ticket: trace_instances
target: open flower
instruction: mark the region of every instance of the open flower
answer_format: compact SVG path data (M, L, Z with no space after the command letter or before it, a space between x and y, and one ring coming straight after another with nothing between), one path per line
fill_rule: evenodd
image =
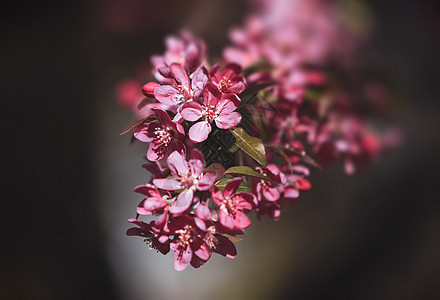
M216 179L215 173L209 173L203 174L205 163L203 155L199 150L193 149L191 155L191 159L187 162L183 154L177 151L172 152L166 161L171 172L172 178L162 178L153 180L153 184L159 188L164 190L173 191L182 190L177 197L177 200L171 205L170 212L173 214L180 214L189 208L193 201L195 191L208 191L214 183Z
M235 111L241 101L235 94L221 94L217 87L212 83L208 83L203 92L204 100L202 105L195 101L187 102L182 106L181 115L185 120L194 122L202 118L203 119L190 127L188 135L192 142L198 143L205 141L212 129L211 124L213 121L219 129L229 129L237 126L241 121L241 114Z
M241 178L234 178L227 183L223 192L222 192L214 185L212 189L212 199L219 207L219 220L221 224L230 229L237 228L245 228L249 226L251 222L247 216L243 211L245 209L249 210L253 208L251 203L256 203L256 198L253 194L245 192L241 193L236 193L237 190L242 180Z
M149 142L150 144L147 154L148 161L156 161L162 159L169 149L182 151L185 147L181 141L174 137L183 137L185 134L183 126L171 120L167 112L161 109L153 109L153 110L157 117L157 122L144 123L137 127L134 133L134 137L143 142Z
M222 70L218 64L217 64L212 67L210 71L210 77L213 84L215 84L221 93L228 93L239 94L246 89L246 81L244 77L240 75L241 69L240 65L235 64L231 63L226 65Z
M279 187L275 183L265 180L260 180L255 186L258 202L264 199L268 201L276 201L280 198L280 194ZM286 179L284 173L282 173L276 165L272 164L268 164L266 168L259 168L260 173L279 184L286 184Z
M191 80L186 70L179 64L174 63L169 68L170 72L169 76L175 81L171 84L169 84L158 86L154 89L154 96L160 103L175 107L187 101L196 99L199 97L208 81L208 70L204 67L200 68L193 76Z

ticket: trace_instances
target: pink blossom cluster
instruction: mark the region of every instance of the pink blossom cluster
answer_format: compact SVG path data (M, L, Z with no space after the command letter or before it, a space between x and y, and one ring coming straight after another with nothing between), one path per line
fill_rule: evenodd
M358 166L362 166L371 161L388 146L385 138L371 128L366 117L358 113L350 95L339 85L335 88L325 64L339 62L332 55L335 41L340 39L339 25L327 11L328 7L325 1L287 1L287 3L302 3L301 10L315 21L294 14L295 10L263 10L250 16L244 27L231 30L232 45L224 50L225 61L210 65L207 58L207 48L203 40L194 37L188 32L165 38L166 49L163 55L152 56L152 74L156 80L143 84L142 91L143 97L134 101L141 120L126 129L124 133L134 129L133 137L148 146L145 168L154 175L148 182L134 189L145 197L136 208L137 216L128 221L136 226L128 230L127 234L143 237L150 247L166 255L171 250L174 254L174 268L179 271L190 265L197 268L207 262L214 252L233 259L238 255L234 244L251 224L249 214L254 210L258 218L265 215L277 221L285 204L297 202L301 191L311 190L309 165L318 168L334 160L342 160L347 174L352 174ZM133 93L134 84L126 81L127 91L122 87L119 91L125 104ZM306 36L307 26L313 26L313 37ZM149 222L140 221L140 216L150 216L154 219ZM260 6L265 6L267 1L259 1Z

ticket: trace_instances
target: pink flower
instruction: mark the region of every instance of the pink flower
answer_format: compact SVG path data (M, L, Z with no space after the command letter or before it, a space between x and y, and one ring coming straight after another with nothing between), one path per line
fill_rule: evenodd
M230 229L237 228L243 229L249 226L251 222L247 216L243 211L244 209L251 210L252 208L252 203L256 203L256 198L253 194L245 192L241 193L236 193L237 190L242 180L241 178L234 178L229 181L225 187L224 191L222 192L214 185L212 189L212 199L219 207L219 220L221 224Z
M168 178L154 179L152 183L162 190L175 191L185 189L179 193L176 200L172 205L170 209L171 214L181 214L189 208L193 201L195 191L208 191L214 183L216 179L215 173L209 173L203 174L205 163L203 155L199 150L193 149L191 155L191 159L187 162L183 154L177 151L172 152L168 158L167 163L173 178Z
M217 64L212 67L210 71L210 75L212 83L215 84L221 93L228 93L239 94L246 89L246 81L243 76L240 76L241 68L240 66L236 64L231 63L227 65L222 69L219 68L221 67Z
M216 226L212 225L207 228L202 229L196 225L196 218L188 215L184 215L174 218L170 226L175 237L170 246L174 253L174 266L175 270L180 271L185 269L190 263L195 269L206 263L214 252L229 258L234 259L237 254L234 244L227 238L217 233Z
M257 196L258 201L262 201L264 199L268 201L273 201L271 202L277 201L280 197L280 192L278 186L272 182L265 180L260 180L255 186L254 190L256 190ZM284 173L282 173L276 165L272 164L268 164L266 168L259 168L260 173L264 175L275 182L279 184L286 184L286 179Z
M204 264L210 257L212 252L207 244L205 243L200 234L202 233L195 224L193 217L187 215L183 215L173 219L172 225L172 231L175 237L174 241L169 245L174 252L174 267L176 271L183 271L190 263L196 268Z
M190 100L194 100L199 97L208 81L208 70L204 67L200 68L193 76L191 81L186 70L179 64L174 63L169 68L170 72L169 77L173 79L173 83L159 86L154 89L154 97L161 103L166 105L175 107Z
M204 98L203 105L202 105L195 101L187 102L182 106L181 115L185 120L194 122L202 118L202 121L198 122L191 126L188 133L190 140L196 143L205 141L212 129L211 124L213 121L219 129L229 129L238 125L241 120L241 114L235 111L241 101L235 94L222 94L213 83L208 83L203 92Z
M151 143L147 152L147 158L151 161L156 161L162 159L169 149L183 151L185 147L183 143L175 137L183 137L185 134L182 125L172 121L167 112L161 109L152 109L157 117L157 122L145 123L137 127L134 133L134 137L143 142Z

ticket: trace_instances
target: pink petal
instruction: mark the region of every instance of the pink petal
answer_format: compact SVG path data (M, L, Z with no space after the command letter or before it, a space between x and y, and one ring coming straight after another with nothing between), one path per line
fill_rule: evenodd
M153 213L150 211L145 209L144 207L145 199L137 206L136 211L137 213L141 215L150 215Z
M184 157L181 153L177 151L173 151L170 155L167 160L168 168L169 166L172 175L176 178L178 178L183 177L187 175L189 171L188 164Z
M170 85L164 85L157 87L154 92L155 97L160 103L171 106L179 105L184 99L184 97L177 88L174 87Z
M146 185L139 185L134 188L134 192L143 194L149 196L160 196L160 192L154 188Z
M204 103L203 101L205 107L212 106L216 107L218 103L222 96L221 92L218 89L213 83L208 83L205 87L204 92L203 90L204 101Z
M237 95L241 93L246 89L246 85L242 82L240 81L228 88L228 92L232 93L237 94Z
M178 190L183 188L182 184L178 181L174 179L168 179L165 178L161 179L154 179L153 182L154 185L161 189L171 191Z
M299 194L299 191L297 189L291 188L286 188L284 191L284 197L287 198L298 198Z
M215 122L218 128L224 129L228 129L236 127L241 121L241 117L240 113L234 112L233 112L229 114L222 114L218 116L215 120Z
M236 109L240 104L241 103L241 99L235 94L231 93L226 93L228 94L224 94L221 99L223 101L227 101L225 100L232 102ZM233 110L228 110L228 112L231 112L235 110L235 109L231 109Z
M177 199L173 204L170 209L171 214L178 214L182 213L189 208L193 201L193 197L194 195L192 189L188 189L183 191L178 195Z
M193 122L196 121L202 117L204 113L204 111L201 105L195 101L189 101L184 104L180 113L185 120Z
M237 190L242 181L242 178L238 177L232 179L227 183L223 192L224 197L227 199L231 198L231 196L233 196Z
M151 142L155 139L148 136L149 124L144 124L142 125L137 127L134 132L134 137L137 139L142 142Z
M204 203L200 203L197 207L195 211L196 216L201 219L206 220L211 220L211 212L208 206Z
M213 185L215 182L217 177L215 173L205 173L198 182L197 185L197 189L200 191L206 191L210 189Z
M195 124L189 129L189 134L188 132L189 137L193 142L198 143L205 141L211 131L211 126L207 121L203 121Z
M240 202L239 203L238 207L242 209L248 209L248 210L252 209L252 203L258 204L257 203L255 195L252 194L247 192L242 192L244 193L240 193L236 194L235 199L236 199Z
M165 154L168 149L168 147L164 145L160 145L153 143L151 143L147 151L147 159L150 161L157 161L163 158Z
M187 246L187 248L183 251L175 251L173 256L174 258L174 267L176 271L181 271L185 269L190 263L193 255L191 247Z
M215 204L217 204L219 206L223 203L224 199L222 192L215 186L213 186L211 192L212 198Z
M309 181L308 180L303 178L304 179L299 179L296 183L299 189L302 190L309 190L311 189L311 185Z
M279 192L277 188L264 188L263 186L263 194L267 200L272 202L278 200L280 196Z
M194 99L196 99L199 97L208 81L208 76L207 71L205 67L202 67L193 75L192 80L192 90L194 94Z
M205 166L204 166L203 162L197 159L190 159L188 163L190 167L191 171L191 174L195 177L199 177L202 173L204 169Z
M204 243L202 243L200 247L195 252L194 250L194 254L198 256L201 259L205 261L206 261L210 258L211 254L211 252L207 245Z
M276 176L280 174L280 170L279 169L276 165L272 164L268 164L267 167L267 168L272 174L276 175Z
M247 215L244 213L242 211L238 210L235 215L234 222L234 226L239 228L243 229L247 227L251 224L251 222Z
M146 198L143 204L143 205L146 210L153 211L161 209L167 206L167 202L161 197L160 198L156 197L149 197L151 198Z
M185 69L179 64L173 63L170 67L170 72L178 84L178 85L182 85L185 90L188 91L190 90L190 80Z
M219 220L222 225L230 229L233 229L234 227L234 220L232 216L227 212L223 209L222 208L219 212Z

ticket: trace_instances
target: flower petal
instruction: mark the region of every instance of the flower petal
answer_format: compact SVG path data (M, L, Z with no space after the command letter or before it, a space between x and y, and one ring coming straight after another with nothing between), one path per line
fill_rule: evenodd
M183 87L186 91L190 91L190 80L186 71L180 64L174 63L170 65L170 70L171 76L175 79L177 83Z
M234 222L234 226L239 228L243 229L247 227L251 224L251 222L247 215L243 212L239 210L237 210L235 214Z
M241 114L237 112L233 112L229 114L222 114L218 116L215 120L215 122L218 128L224 129L228 129L236 127L241 121Z
M187 268L191 261L193 254L191 247L187 246L185 250L180 250L174 251L174 256L173 254L174 262L174 267L176 271L181 271Z
M184 99L184 97L177 88L174 87L170 85L164 85L157 87L154 91L154 95L155 97L160 103L171 106L179 105Z
M167 206L167 202L161 197L148 197L150 198L146 198L143 204L143 206L146 210L151 211L159 210Z
M219 220L222 225L230 229L233 229L234 227L234 220L232 216L228 212L223 209L222 208L219 212Z
M194 95L194 99L196 99L199 97L208 81L208 72L206 68L202 67L193 75L192 80L192 90Z
M213 186L211 192L212 198L215 204L217 204L219 206L223 203L224 199L224 197L221 191L215 186Z
M150 161L157 161L163 158L168 149L168 146L166 146L163 144L159 144L151 143L147 151L147 159Z
M204 100L203 102L205 107L212 106L216 107L218 103L222 96L221 92L218 89L213 83L208 83L205 87L204 91L203 92Z
M204 111L202 107L198 102L194 101L189 101L182 106L182 109L180 113L181 115L185 120L193 122L196 121L202 117L204 113L202 112Z
M266 200L271 201L276 201L279 199L280 195L278 190L275 186L275 188L266 188L264 186L262 189L264 197L265 195Z
M204 166L203 162L197 159L190 159L188 163L190 167L191 171L191 173L193 176L193 177L197 178L201 175L203 171L205 166Z
M196 216L201 219L206 220L211 220L212 214L211 216L211 212L208 206L204 203L200 203L197 207L195 211Z
M200 191L206 191L210 189L216 181L217 177L215 173L207 173L202 176L202 178L198 181L197 185L197 189Z
M188 189L183 191L178 195L177 199L173 204L170 209L171 214L180 214L182 213L189 208L192 203L194 194L192 189Z
M202 243L198 249L194 251L194 254L198 256L201 259L205 261L206 261L210 258L211 254L211 252L208 246L204 243Z
M207 121L203 121L201 122L195 123L189 130L189 134L188 132L189 137L193 142L198 143L205 141L209 135L211 131L211 126Z
M183 188L182 184L178 181L174 179L160 178L162 179L154 179L153 182L154 185L161 189L171 191L178 190Z
M171 173L175 178L179 178L183 177L187 175L189 171L188 164L184 157L181 153L177 151L173 151L170 155L167 160L168 167L170 168Z
M299 191L298 190L291 187L289 187L284 190L284 197L287 198L298 198L299 194Z
M232 179L227 183L223 192L224 197L227 199L231 198L234 195L242 181L242 179L241 177L237 177Z

